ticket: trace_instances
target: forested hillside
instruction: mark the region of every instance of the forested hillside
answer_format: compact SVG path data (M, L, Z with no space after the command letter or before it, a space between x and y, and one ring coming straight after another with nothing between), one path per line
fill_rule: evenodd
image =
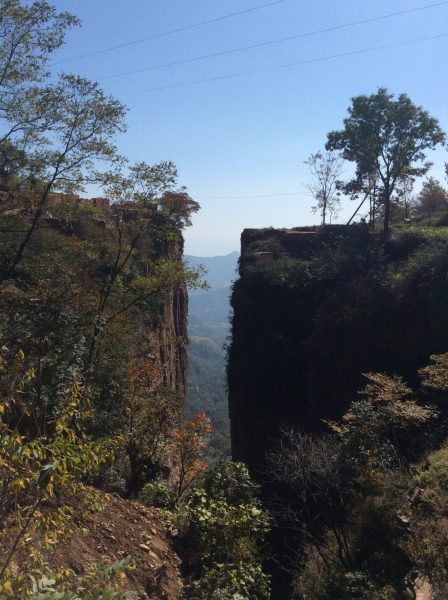
M188 324L189 340L188 352L189 362L187 403L191 414L203 409L210 417L214 427L207 453L210 459L226 456L230 456L230 443L226 375L226 347L230 330L231 309L230 304L230 290L231 282L236 276L238 253L234 252L226 256L206 257L185 256L187 264L193 267L204 267L206 272L204 276L209 286L207 290L197 290L190 293L189 298Z

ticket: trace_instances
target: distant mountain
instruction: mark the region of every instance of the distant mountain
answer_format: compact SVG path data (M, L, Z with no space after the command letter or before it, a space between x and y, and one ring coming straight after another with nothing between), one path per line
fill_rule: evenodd
M230 455L230 443L225 370L226 362L226 353L224 347L230 332L230 285L237 276L238 251L224 256L204 257L186 256L185 259L191 267L203 266L207 272L205 278L211 289L192 291L189 296L189 378L187 403L190 415L202 409L210 416L214 425L214 432L210 444L209 460Z
M196 267L200 265L204 266L208 273L207 274L206 279L210 286L214 290L220 288L229 288L232 280L236 278L236 270L239 253L235 251L227 255L210 257L199 257L186 255L185 259L191 267Z

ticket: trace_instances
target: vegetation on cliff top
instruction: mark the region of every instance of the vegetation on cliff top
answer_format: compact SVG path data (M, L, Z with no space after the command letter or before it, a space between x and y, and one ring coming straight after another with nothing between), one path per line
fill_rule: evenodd
M337 212L343 194L360 203L347 223L350 224L368 199L368 222L373 232L378 221L382 223L384 239L388 238L391 223L398 218L402 222L410 222L417 214L415 199L412 195L415 180L428 172L433 163L426 160L427 153L445 142L446 137L437 120L421 107L414 104L405 93L396 97L383 87L373 94L353 97L341 130L328 133L325 152L312 153L306 163L309 167L311 179L308 187L316 203L312 210L321 215L321 223L325 226L327 214L332 218ZM344 159L355 164L355 172L351 179L345 182L340 179ZM435 190L429 190L427 181L426 192L436 200Z

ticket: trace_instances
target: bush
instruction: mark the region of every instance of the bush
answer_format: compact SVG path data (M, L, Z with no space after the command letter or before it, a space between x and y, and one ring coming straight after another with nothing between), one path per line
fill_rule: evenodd
M269 579L263 572L260 565L248 564L241 562L237 564L229 564L219 563L210 568L201 579L193 583L192 600L207 600L213 597L214 600L268 600L270 596L269 589Z
M145 505L167 510L171 511L175 509L177 498L176 494L166 480L158 479L146 484L140 492L138 496L138 500Z
M262 571L260 563L260 547L269 525L268 518L256 496L257 487L250 479L247 469L244 464L222 461L212 466L201 478L201 487L194 488L185 494L180 502L176 518L178 526L181 551L187 576L192 583L190 587L190 597L195 600L210 598L250 600L261 600L269 597L269 579Z
M202 477L201 484L208 496L217 499L222 499L231 504L236 505L253 502L257 495L259 490L257 485L251 479L246 466L242 463L221 460L209 468Z

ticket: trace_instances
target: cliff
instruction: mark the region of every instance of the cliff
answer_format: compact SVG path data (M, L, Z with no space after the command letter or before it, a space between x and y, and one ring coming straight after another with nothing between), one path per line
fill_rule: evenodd
M53 195L48 201L30 238L23 238L33 220L33 193L18 194L16 206L2 213L2 243L0 247L0 372L0 432L5 441L0 454L0 483L3 499L0 508L0 547L2 576L1 589L9 598L30 597L31 580L16 574L31 574L67 597L86 584L99 597L96 586L114 585L138 591L138 598L179 598L182 594L180 559L175 552L172 527L160 513L130 500L159 475L169 476L169 442L184 413L187 370L187 273L184 267L182 228L175 212L136 203L110 204L104 199L83 200L75 196ZM133 558L133 567L111 579L120 564L127 555ZM28 239L18 261L12 266L24 239Z
M184 241L179 226L171 221L169 216L160 212L155 208L138 206L134 203L111 204L107 198L81 198L76 195L53 193L49 198L47 207L41 219L41 228L53 233L60 246L96 244L100 250L97 256L90 255L88 260L97 263L97 274L105 281L111 274L111 266L104 263L106 259L114 260L114 251L118 260L117 265L123 260L123 268L132 256L126 258L126 254L135 241L135 247L130 251L139 257L131 270L145 272L150 261L154 264L166 260L182 265ZM185 400L188 367L187 348L188 295L185 282L158 294L159 300L146 306L141 302L143 310L134 311L134 316L143 326L146 340L144 344L148 355L162 375L164 385ZM35 197L33 193L24 191L5 214L7 221L13 224L28 224L30 211L34 210ZM8 189L4 185L0 192L0 200L8 197ZM84 286L91 286L93 281L87 281L84 274Z
M112 204L105 198L82 199L77 196L69 196L61 194L53 194L44 221L46 226L66 235L83 240L93 240L99 235L116 236L116 219L117 213L130 230L143 218L147 221L141 235L130 232L131 239L126 242L132 244L132 235L140 237L135 249L140 255L140 262L156 262L167 260L182 264L184 243L181 233L175 228L168 230L170 224L168 219L155 210L138 208L132 202L121 206ZM188 366L187 341L188 299L186 284L173 286L160 294L160 298L147 309L135 313L136 320L143 326L147 353L156 368L161 374L163 385L176 394L184 401L186 397ZM85 223L86 214L90 214L91 226L87 230Z
M403 231L395 234L385 245L362 225L286 229L244 230L241 239L240 279L234 285L232 300L234 313L228 367L229 403L233 458L247 463L254 474L262 481L265 456L282 426L297 426L303 430L314 431L323 429L322 419L339 418L363 385L363 372L376 371L401 374L412 386L418 369L427 362L429 354L448 351L448 279L448 235L446 229L427 231Z

